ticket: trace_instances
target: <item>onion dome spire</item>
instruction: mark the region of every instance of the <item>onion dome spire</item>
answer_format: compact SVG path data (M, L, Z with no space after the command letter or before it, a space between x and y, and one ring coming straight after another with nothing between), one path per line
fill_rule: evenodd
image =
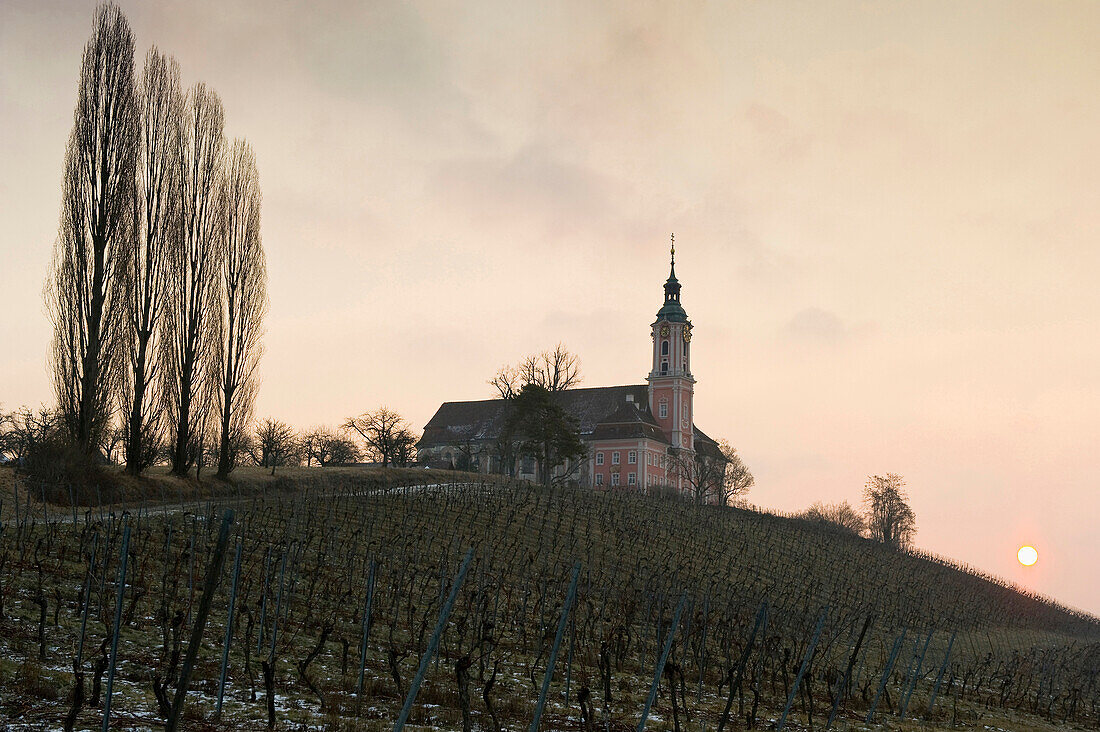
M680 291L681 287L675 275L675 241L674 234L672 234L670 252L670 275L664 286L664 304L657 314L658 320L666 320L676 322L687 322L687 316L680 303Z

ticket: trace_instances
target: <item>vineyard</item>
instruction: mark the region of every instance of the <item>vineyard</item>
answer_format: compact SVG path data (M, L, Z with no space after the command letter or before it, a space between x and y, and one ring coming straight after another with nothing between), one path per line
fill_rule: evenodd
M56 486L6 485L0 512L0 722L10 729L300 729L657 730L947 728L1045 729L1056 726L1100 729L1100 620L929 556L901 553L823 525L742 509L699 506L676 500L565 488L551 490L482 476L326 468L291 470L282 479L185 501L159 495L102 506Z

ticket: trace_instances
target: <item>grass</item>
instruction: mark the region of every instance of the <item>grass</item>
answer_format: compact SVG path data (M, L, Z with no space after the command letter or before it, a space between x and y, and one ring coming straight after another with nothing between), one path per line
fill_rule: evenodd
M30 501L31 512L41 515L44 497L46 508L51 515L71 512L74 503L78 512L92 508L123 509L215 501L220 503L265 496L269 493L295 494L300 492L373 490L388 485L423 481L450 482L468 479L468 475L460 472L401 468L329 467L319 468L290 466L277 468L275 476L268 468L245 466L235 469L226 481L217 478L212 471L203 472L201 479L173 475L167 466L154 466L139 477L132 476L117 466L105 466L105 480L98 495L91 489L85 489L85 495L71 498L65 486L51 486L47 494L44 486L24 476L19 477L19 501ZM1 515L5 518L14 517L16 473L10 466L0 466L0 498L3 502Z

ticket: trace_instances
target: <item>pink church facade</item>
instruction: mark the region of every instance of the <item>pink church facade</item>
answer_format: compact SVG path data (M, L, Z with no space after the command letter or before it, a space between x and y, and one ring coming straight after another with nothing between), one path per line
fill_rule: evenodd
M589 474L594 488L619 488L647 490L659 486L667 486L682 491L689 489L685 466L693 465L696 457L693 414L694 380L691 370L691 349L692 325L680 301L680 284L675 275L674 247L671 254L670 275L664 286L664 302L651 326L652 355L650 372L647 378L647 402L639 405L632 401L602 421L592 435Z
M693 482L701 460L723 459L716 443L694 425L694 379L691 367L692 325L680 301L681 287L675 273L675 251L672 247L669 277L664 284L664 301L650 327L651 362L646 384L570 389L553 395L565 412L573 418L588 453L583 460L555 467L555 479L598 489L647 492L656 489L671 489L685 493L700 490ZM508 403L501 399L443 403L425 427L418 449L418 460L430 465L477 472L499 473L534 481L538 464L529 456L504 460L497 441L508 413Z

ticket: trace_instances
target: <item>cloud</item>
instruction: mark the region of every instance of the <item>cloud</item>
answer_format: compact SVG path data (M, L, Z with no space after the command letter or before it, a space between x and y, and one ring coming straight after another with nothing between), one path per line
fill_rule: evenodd
M832 345L839 344L867 332L869 326L853 326L846 323L834 313L817 307L810 307L796 313L783 327L783 333L789 339L797 342Z
M525 238L534 241L546 236L556 239L568 237L573 234L596 234L617 239L636 233L634 225L623 211L623 201L630 197L629 185L581 164L570 161L547 146L535 144L523 146L512 154L474 156L446 161L439 166L428 186L431 195L477 223L499 225L507 229L517 226L526 232Z

